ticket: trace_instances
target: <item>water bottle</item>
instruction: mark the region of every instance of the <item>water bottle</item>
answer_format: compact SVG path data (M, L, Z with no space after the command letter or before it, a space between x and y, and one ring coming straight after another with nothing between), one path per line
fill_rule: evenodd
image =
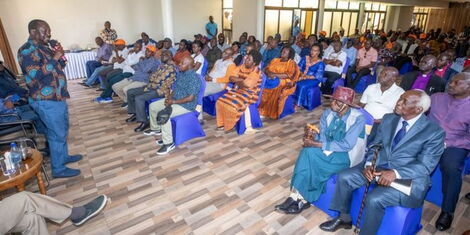
M10 155L12 163L16 165L19 169L22 158L22 154L18 147L17 147L16 143L11 143L10 146Z

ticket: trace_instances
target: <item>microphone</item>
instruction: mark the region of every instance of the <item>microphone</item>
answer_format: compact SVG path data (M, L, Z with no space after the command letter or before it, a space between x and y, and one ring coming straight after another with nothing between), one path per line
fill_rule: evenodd
M52 51L55 52L58 50L62 50L62 49L58 41L53 39L49 40L49 45ZM67 63L67 59L64 54L59 60L65 63L66 61Z

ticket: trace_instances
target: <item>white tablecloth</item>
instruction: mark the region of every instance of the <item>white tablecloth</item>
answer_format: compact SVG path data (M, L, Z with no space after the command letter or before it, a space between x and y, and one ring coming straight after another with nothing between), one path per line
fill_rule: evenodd
M84 52L79 52L77 53L73 52L65 53L68 62L64 70L67 80L71 80L79 78L83 78L86 77L86 62L90 60L94 60L96 56L96 51L82 51Z

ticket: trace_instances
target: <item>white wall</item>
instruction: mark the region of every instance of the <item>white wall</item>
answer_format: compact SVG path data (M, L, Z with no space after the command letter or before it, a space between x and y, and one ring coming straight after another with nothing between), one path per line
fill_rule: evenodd
M104 27L104 21L109 20L112 24L112 28L116 29L119 37L131 42L140 38L140 34L143 30L148 33L150 37L157 39L162 39L163 35L162 28L161 5L160 0L138 0L134 1L124 0L0 0L0 15L13 52L15 56L18 49L28 38L27 26L30 20L37 18L42 19L48 22L52 31L52 38L60 41L65 49L68 49L74 45L77 45L82 48L95 47L94 39Z
M264 15L264 3L261 12L258 12L258 2L263 0L234 0L233 3L233 22L232 41L238 41L240 36L243 32L247 32L249 36L250 35L255 35L258 39L262 39L263 32L258 36L258 24L259 14ZM261 21L265 20L262 16ZM261 24L265 24L262 21Z
M172 3L173 27L173 42L177 42L182 39L188 39L193 40L195 34L201 34L206 35L205 26L208 21L208 18L211 14L218 26L218 33L222 32L222 0L173 0Z

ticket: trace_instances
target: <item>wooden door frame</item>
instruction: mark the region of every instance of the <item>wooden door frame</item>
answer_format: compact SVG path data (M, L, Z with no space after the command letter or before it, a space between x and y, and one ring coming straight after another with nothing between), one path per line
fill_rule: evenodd
M9 69L16 75L18 75L18 69L16 65L16 62L9 43L5 30L2 23L1 18L0 19L0 50L4 60L4 63L8 69Z

